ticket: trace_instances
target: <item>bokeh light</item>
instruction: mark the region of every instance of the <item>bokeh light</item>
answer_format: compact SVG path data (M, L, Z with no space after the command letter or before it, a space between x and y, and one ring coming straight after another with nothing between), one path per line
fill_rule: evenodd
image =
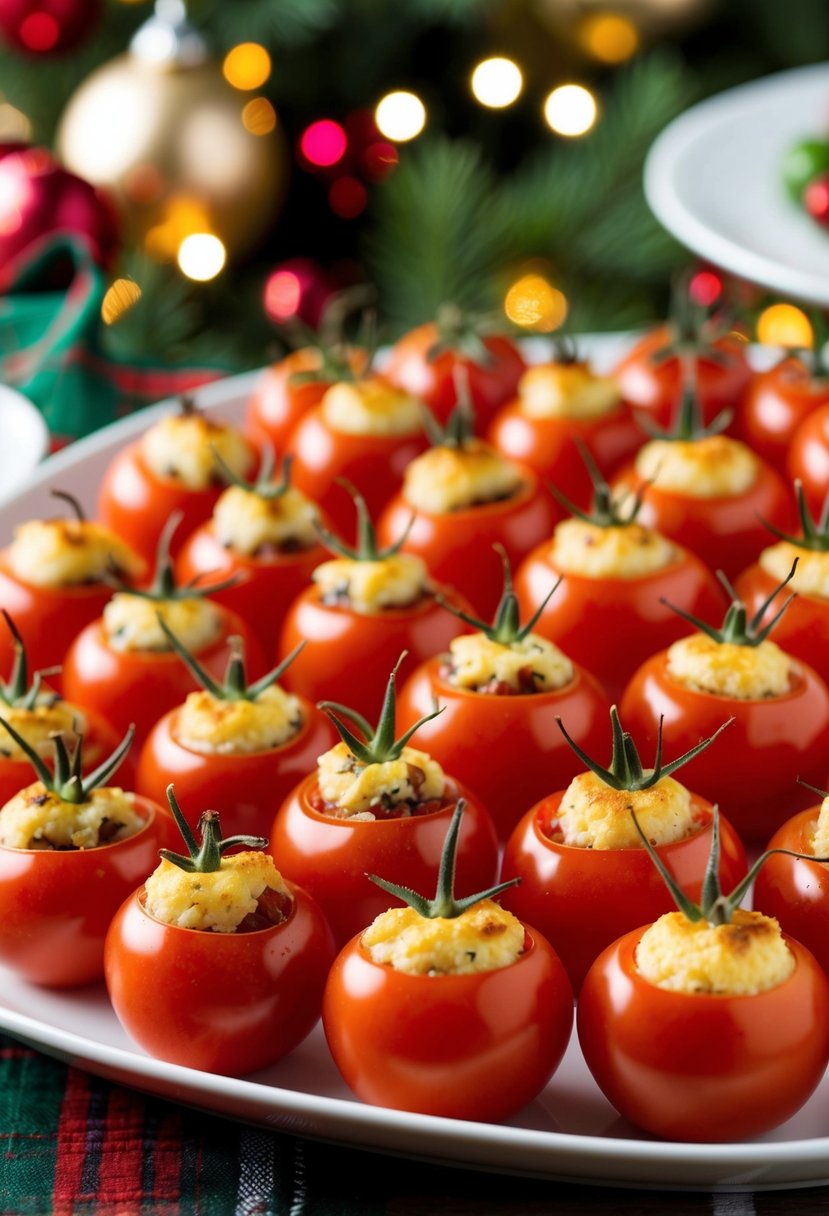
M300 140L300 151L307 161L314 166L326 168L336 164L343 156L347 147L346 133L340 124L330 119L320 119L309 125L303 133Z
M620 14L611 12L599 12L586 16L579 29L579 37L583 47L595 58L607 64L619 64L630 58L638 50L639 36L636 27L628 18Z
M20 25L18 31L20 40L27 49L34 52L47 52L56 46L61 34L60 25L54 16L46 12L36 11L26 16Z
M397 165L399 161L399 156L396 148L391 142L378 140L372 143L365 149L362 159L363 167L366 174L372 181L379 181L386 177Z
M183 240L178 250L177 259L179 267L185 276L196 281L205 282L217 277L225 266L226 258L226 250L220 239L209 233L194 233Z
M142 293L139 285L133 280L121 278L115 280L107 290L101 305L101 316L106 325L116 324L141 298Z
M783 303L777 303L766 308L760 315L757 322L757 337L759 342L766 345L800 348L811 347L813 340L812 326L806 314L794 305Z
M277 323L285 322L297 314L301 303L302 295L302 283L299 276L294 271L282 269L274 271L269 277L265 285L263 297L266 314Z
M707 270L702 270L695 273L691 278L689 286L689 293L693 302L703 308L709 308L720 298L723 288L722 280L715 272Z
M223 64L223 73L227 81L235 88L246 91L260 88L269 78L272 68L272 62L268 51L262 46L253 42L246 42L233 47L225 57Z
M266 135L273 131L277 124L277 117L275 109L269 100L264 97L256 97L247 102L242 111L242 122L246 130L255 135L260 136Z
M567 300L562 292L550 284L544 276L531 272L520 277L507 291L504 302L504 311L507 317L512 323L537 332L551 332L560 326L566 318L568 309Z
M575 84L568 84L557 87L549 94L544 105L544 116L550 128L558 134L570 137L581 136L591 129L596 120L598 111L595 99L589 90L583 86Z
M473 71L471 78L471 87L474 96L481 104L491 108L504 108L516 101L520 94L523 86L523 77L520 69L514 61L504 57L491 57L480 62Z
M346 176L336 180L331 186L328 196L329 205L334 213L345 219L354 219L365 209L368 200L367 189L357 178Z
M406 142L418 136L426 125L426 109L419 97L409 91L395 91L383 97L375 108L375 119L379 132L388 139L398 142Z

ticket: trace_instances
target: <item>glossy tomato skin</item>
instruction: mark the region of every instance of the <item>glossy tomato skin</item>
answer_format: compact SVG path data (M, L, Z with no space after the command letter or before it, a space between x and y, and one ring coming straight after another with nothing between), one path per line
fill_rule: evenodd
M301 1042L318 1021L325 978L334 955L330 932L320 911L304 891L289 885L294 907L282 924L254 932L235 934L186 929L164 923L149 915L143 908L143 887L132 894L116 914L106 940L105 967L107 987L116 1015L132 1038L154 1057L200 1070L237 1077L276 1062Z
M401 680L419 662L447 649L451 640L462 630L456 617L428 594L412 607L389 608L372 615L357 613L348 607L323 603L315 586L300 594L286 614L277 653L285 656L304 639L309 643L285 672L280 682L283 687L306 697L313 702L324 699L346 704L374 721L382 704L388 676L405 649L408 653L401 667Z
M598 678L613 701L617 699L634 671L651 653L688 634L688 625L661 600L665 599L709 623L720 624L725 606L724 594L714 575L693 553L680 549L675 561L654 573L636 578L591 578L568 572L533 628ZM515 572L514 585L524 620L533 615L561 572L552 561L549 541L532 551Z
M272 445L279 454L287 450L287 442L290 432L304 414L318 403L332 383L324 379L294 379L310 372L317 373L320 367L320 353L313 348L302 348L292 352L263 371L251 395L245 411L244 430L248 437L257 447Z
M440 675L442 660L438 655L416 668L399 693L397 710L398 734L432 710L436 700L444 712L419 728L416 743L485 802L501 839L506 840L520 817L553 786L563 788L584 767L560 732L555 718L559 715L573 738L588 754L601 756L610 750L609 701L597 680L577 666L572 680L562 689L525 695L495 695L456 687Z
M280 629L289 606L298 594L309 584L313 570L331 555L320 543L306 549L263 557L241 554L220 544L211 521L197 528L185 541L176 563L176 575L180 586L201 575L200 583L221 582L234 576L239 580L233 585L211 594L211 599L231 609L244 619L256 635L266 655L271 656L275 653Z
M829 976L829 867L816 861L800 859L777 853L768 859L761 868L754 885L753 908L778 920L783 931L793 937L812 952L825 973ZM766 847L770 849L782 848L801 853L814 854L814 834L820 810L820 806L812 806L789 818L772 836Z
M627 404L622 401L608 413L596 419L552 418L533 418L523 412L519 398L501 408L492 421L487 438L504 456L534 470L539 477L551 483L577 506L587 509L592 501L593 487L578 446L578 440L587 447L603 475L608 479L641 447L647 437Z
M332 1057L350 1088L366 1103L424 1114L481 1121L498 1121L521 1109L539 1093L561 1060L573 1027L572 994L564 969L548 943L532 929L527 930L527 949L511 966L471 975L408 975L372 961L357 936L342 950L331 971L324 995L323 1022Z
M683 371L680 358L672 353L662 360L658 357L673 336L669 327L661 326L641 338L616 367L613 373L625 399L634 408L662 427L667 427L672 423L681 393ZM725 337L712 343L719 357L715 360L702 353L696 361L698 392L706 425L725 409L737 407L751 380L753 374L747 360L744 343Z
M785 939L797 962L792 976L767 992L746 996L688 994L666 991L644 980L635 969L635 950L644 930L640 928L625 935L603 952L589 972L580 994L577 1019L579 1039L586 1062L609 1101L631 1122L666 1139L700 1142L735 1141L755 1136L781 1124L803 1105L820 1081L829 1058L829 983L811 954L794 939Z
M769 532L763 521L771 522L779 531L788 532L796 524L791 491L780 475L767 463L761 461L754 484L741 495L696 498L650 485L644 489L642 506L637 516L638 522L661 533L695 553L712 571L723 570L730 579L734 577L756 559L769 542ZM641 480L631 467L621 472L613 486L617 492L634 492L641 487Z
M563 512L545 487L531 470L525 469L523 487L511 498L438 515L418 511L403 548L404 552L417 554L424 559L432 576L437 582L453 588L471 603L477 615L484 620L492 619L500 599L503 583L502 559L492 545L501 543L514 567L535 546L549 536ZM391 500L379 520L378 535L381 544L390 544L402 535L412 516L412 509L401 493Z
M802 482L807 505L814 516L820 516L829 488L829 404L819 407L811 412L797 428L791 440L788 453L787 466L790 477Z
M399 903L368 879L369 873L431 895L435 890L442 847L458 797L467 799L459 837L456 890L459 898L492 886L498 865L497 840L491 818L479 800L452 780L444 805L434 813L411 817L358 821L326 815L315 810L311 799L319 793L315 771L301 782L278 810L270 832L269 850L281 875L303 886L316 899L331 926L338 948L368 926L378 914Z
M829 682L829 600L799 592L774 627L773 640L788 653L813 667L824 681ZM738 577L734 584L737 594L745 603L749 616L754 615L779 584L758 564L754 563ZM764 619L768 621L781 606L786 596L786 590L775 599Z
M88 705L103 715L122 733L133 722L136 727L136 745L140 745L154 724L169 710L183 702L188 694L199 687L191 673L174 652L148 651L120 652L109 647L101 620L96 620L82 630L70 647L65 658L63 680L65 697L69 700ZM218 638L196 656L203 667L217 680L222 681L231 653L229 638L235 635L243 637L249 677L253 679L264 673L265 664L259 643L241 617L220 606L223 619L222 629Z
M793 355L788 355L773 367L763 372L756 372L748 385L745 396L736 416L733 433L780 472L785 474L789 444L799 424L818 407L829 403L829 381L814 377L804 363Z
M788 694L754 700L725 697L690 689L669 676L665 651L646 661L633 677L622 698L619 712L624 725L646 750L655 746L659 721L662 716L664 744L668 755L681 754L712 733L730 717L735 718L721 738L683 767L683 782L719 805L745 841L763 841L796 810L813 801L814 795L796 783L798 777L816 786L825 780L829 753L829 689L812 668L800 663Z
M328 718L307 701L302 702L303 724L295 737L282 745L268 750L239 754L206 754L190 749L179 741L177 727L179 710L175 709L164 715L152 729L140 752L136 786L139 792L160 801L164 798L167 786L174 782L177 799L183 807L213 807L220 811L224 836L240 834L268 836L276 812L284 799L315 764L319 755L334 745L335 732Z
M158 848L180 848L180 837L171 817L158 805L134 794L136 808L146 821L145 827L124 840L92 849L70 850L22 850L0 846L0 960L32 983L50 987L78 986L98 979L103 973L104 941L110 922L121 904L158 864Z
M483 336L481 340L489 358L485 364L476 363L453 350L446 350L430 361L427 353L441 340L437 326L430 322L414 329L397 341L392 348L384 374L396 386L425 401L440 423L447 420L457 401L455 378L458 367L465 372L478 433L483 433L498 408L515 396L520 379L527 367L519 348L507 338L495 335Z
M559 791L542 800L522 817L507 843L502 864L502 881L518 876L522 883L504 893L500 902L522 920L531 918L559 954L577 993L594 959L618 936L675 908L672 897L645 849L589 849L565 845L550 839L564 791ZM687 838L658 847L657 852L688 896L698 902L711 844L712 815L710 802L692 793L692 805L700 827ZM720 875L723 890L730 891L746 875L747 867L744 849L733 827L722 817Z

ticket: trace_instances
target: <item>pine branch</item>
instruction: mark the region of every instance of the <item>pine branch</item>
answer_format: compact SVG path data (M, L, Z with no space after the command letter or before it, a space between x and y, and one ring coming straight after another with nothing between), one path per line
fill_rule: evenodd
M260 42L267 46L294 47L304 45L321 33L332 28L344 17L345 6L342 0L231 0L190 0L189 10L192 21L221 46L227 48L243 39Z

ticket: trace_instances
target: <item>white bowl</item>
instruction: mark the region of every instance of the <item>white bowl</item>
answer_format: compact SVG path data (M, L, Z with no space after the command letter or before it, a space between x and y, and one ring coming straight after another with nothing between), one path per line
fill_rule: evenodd
M0 385L0 501L3 501L21 489L40 461L47 453L49 445L49 435L47 426L39 410L22 394L4 385Z

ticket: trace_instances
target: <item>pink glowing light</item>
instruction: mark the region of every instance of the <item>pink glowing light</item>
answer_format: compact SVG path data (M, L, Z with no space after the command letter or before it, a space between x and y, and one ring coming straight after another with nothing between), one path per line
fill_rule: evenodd
M312 165L325 168L336 164L343 156L347 147L347 139L344 129L337 122L327 119L322 119L311 124L303 133L300 140L300 150L304 158Z

